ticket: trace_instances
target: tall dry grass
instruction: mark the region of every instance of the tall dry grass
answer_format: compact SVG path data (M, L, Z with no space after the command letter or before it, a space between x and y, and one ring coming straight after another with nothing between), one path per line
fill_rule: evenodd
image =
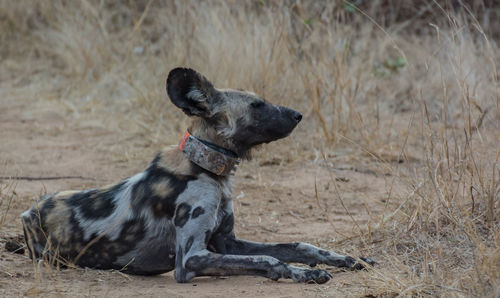
M369 225L358 244L382 261L382 265L362 274L352 286L353 292L373 295L500 296L499 155L500 87L498 77L500 54L497 44L500 9L494 2L476 1L470 6L459 1L358 1L357 6L347 1L229 1L225 2L171 1L4 1L0 1L0 100L30 100L34 106L60 109L76 123L103 126L122 136L124 142L110 151L126 152L131 139L154 151L162 145L174 143L187 124L186 119L166 99L164 83L169 69L181 65L193 67L211 79L217 86L250 89L277 103L294 107L304 112L305 120L295 135L259 155L281 154L293 160L311 160L336 163L344 159L389 175L385 212ZM395 184L406 191L393 191Z

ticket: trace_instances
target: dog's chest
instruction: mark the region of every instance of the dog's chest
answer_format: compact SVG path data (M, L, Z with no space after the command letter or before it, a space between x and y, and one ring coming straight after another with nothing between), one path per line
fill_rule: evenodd
M190 218L197 218L201 214L205 214L211 217L217 216L220 210L226 208L227 204L231 201L231 183L230 178L226 177L216 179L202 173L196 180L189 181L185 189L176 199L176 213L174 218L174 222L176 225L184 223L188 218L183 219L182 216L192 215Z

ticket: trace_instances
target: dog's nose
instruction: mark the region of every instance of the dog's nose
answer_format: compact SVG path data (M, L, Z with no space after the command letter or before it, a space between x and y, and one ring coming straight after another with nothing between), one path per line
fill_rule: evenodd
M296 112L296 110L293 116L294 120L298 123L300 122L302 118L302 114L300 112Z

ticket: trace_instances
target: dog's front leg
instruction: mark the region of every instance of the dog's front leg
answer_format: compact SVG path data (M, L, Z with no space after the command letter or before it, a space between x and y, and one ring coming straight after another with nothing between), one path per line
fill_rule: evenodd
M306 264L313 266L317 264L327 264L332 266L356 269L364 269L363 265L350 256L341 255L331 251L324 250L310 244L304 243L282 243L278 244L272 243L262 243L243 240L237 238L229 234L228 237L224 237L225 251L230 254L243 255L265 255L274 257L284 262L294 262ZM375 265L374 261L368 258L359 258L370 265Z
M298 282L315 282L319 284L327 282L332 277L327 271L319 269L304 269L286 264L271 256L253 256L231 255L224 255L211 252L207 250L195 252L185 259L185 269L189 272L191 277L198 276L218 276L241 275L253 275L266 277L275 280L282 278L288 278Z
M189 235L182 236L177 246L176 259L176 266L174 275L177 282L186 282L197 276L218 276L241 275L250 275L261 276L276 280L283 278L289 278L297 282L315 282L319 284L324 283L332 277L327 271L319 269L304 269L286 264L271 256L254 256L232 255L225 255L211 252L206 249L205 237L209 237L208 233L196 233ZM191 231L199 231L199 226L193 227Z
M228 255L212 252L207 250L207 244L211 239L211 235L215 225L215 220L212 212L196 213L197 215L193 217L194 211L191 213L186 204L181 204L177 209L175 221L176 225L176 263L174 276L177 282L186 282L197 276L255 275L261 276L276 280L280 278L290 278L297 282L307 282L312 281L318 283L323 283L329 280L331 277L327 271L318 269L304 269L286 264L271 256ZM205 211L210 208L204 206Z

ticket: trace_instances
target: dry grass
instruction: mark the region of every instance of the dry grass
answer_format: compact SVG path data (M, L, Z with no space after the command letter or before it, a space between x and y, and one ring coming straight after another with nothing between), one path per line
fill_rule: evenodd
M373 295L500 296L499 159L500 89L497 70L500 52L493 37L498 37L499 28L490 21L500 17L500 8L489 8L487 0L469 8L458 2L446 5L431 1L421 4L409 2L403 8L394 1L371 1L356 8L347 2L257 1L253 2L143 1L4 1L0 1L0 98L31 100L34 106L62 109L75 123L102 126L121 134L120 147L109 148L122 158L129 158L127 144L134 147L138 142L151 151L176 140L188 122L166 99L164 81L169 69L180 64L193 67L221 86L251 89L276 103L292 106L304 112L305 120L294 136L259 153L276 152L290 160L314 160L318 163L349 163L389 175L384 213L375 215L372 223L357 238L344 241L359 245L382 261L382 266L361 274L350 286L354 292ZM150 158L148 150L137 158ZM340 197L339 193L332 189L331 198Z

